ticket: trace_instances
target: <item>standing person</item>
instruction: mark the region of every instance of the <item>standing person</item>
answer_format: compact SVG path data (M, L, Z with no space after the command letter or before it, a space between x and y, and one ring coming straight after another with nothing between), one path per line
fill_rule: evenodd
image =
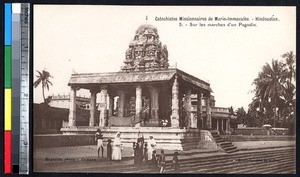
M157 172L158 167L158 163L157 159L158 159L156 154L156 150L155 149L152 153L152 159L151 157L152 167L155 173L156 172Z
M172 162L172 166L176 172L180 172L180 169L178 156L178 152L176 152L178 151L174 152Z
M147 145L148 147L147 141L144 146L144 157L146 165L148 162L148 149Z
M160 173L163 173L165 171L166 165L166 161L165 157L164 150L161 150L161 154L159 159Z
M102 159L103 157L104 148L103 145L103 136L101 131L98 127L96 134L95 135L95 141L97 142L97 146L98 158L100 158L100 154L98 153L100 153L100 149L101 149Z
M143 158L144 152L143 154L144 148L144 138L142 135L141 137L137 139L138 153L138 158L139 156L138 161L138 163L141 164L143 160Z
M133 146L134 156L134 166L138 165L137 164L137 146L136 142L133 142Z
M120 136L121 136L120 132L118 132L115 137L114 139L113 146L112 156L112 160L121 161L121 140Z
M148 160L151 160L152 158L152 153L155 149L156 145L156 141L154 140L153 136L150 136L148 142Z
M107 163L111 164L112 158L112 150L111 139L108 139L107 142L108 142L107 147Z
M142 141L138 141L137 144L137 164L138 170L140 168L143 158L143 145Z

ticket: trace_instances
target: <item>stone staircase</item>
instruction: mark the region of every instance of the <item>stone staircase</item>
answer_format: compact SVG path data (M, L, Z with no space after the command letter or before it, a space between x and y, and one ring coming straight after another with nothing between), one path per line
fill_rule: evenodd
M220 137L220 136L218 131L211 131L211 133L218 146L222 148L226 153L231 153L239 151L236 146L233 145L232 142L228 141L230 140L225 140L224 138Z
M196 157L191 156L187 158L184 158L179 154L180 173L190 173L213 174L295 174L296 172L295 160L296 160L295 148L276 148L271 150L247 151L242 153L222 154L214 155L210 156ZM99 166L99 163L92 164L88 165L88 172L123 173L158 173L158 171L154 171L151 164L145 164L144 161L139 169L132 164L122 164L113 162L113 165L107 165ZM171 160L166 160L166 173L178 173L173 170Z

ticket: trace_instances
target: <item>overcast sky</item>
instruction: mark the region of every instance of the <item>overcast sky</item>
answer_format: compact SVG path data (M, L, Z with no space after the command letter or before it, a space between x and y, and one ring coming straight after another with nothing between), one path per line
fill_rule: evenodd
M265 63L275 59L280 59L281 55L287 52L296 50L296 7L210 7L206 6L192 7L156 7L136 6L132 7L126 6L88 6L34 5L34 70L40 70L47 69L52 75L51 81L53 85L50 90L45 92L46 96L54 94L68 94L70 89L67 85L73 70L78 73L109 72L120 71L129 43L133 39L136 29L143 24L151 24L157 27L161 42L168 47L170 66L176 63L178 68L205 81L209 82L216 100L216 106L225 107L233 106L235 109L242 106L247 107L254 95L248 92L253 89L252 82ZM252 21L244 23L256 23L256 27L191 27L187 26L179 27L179 21L156 21L155 17L181 17L247 17ZM43 102L41 87L34 89L34 103ZM256 22L255 17L273 17L280 21ZM89 96L89 92L80 90L79 94ZM203 21L204 24L213 23L219 23L214 21ZM190 24L187 20L182 24ZM227 24L228 20L221 23ZM200 22L192 21L199 24Z

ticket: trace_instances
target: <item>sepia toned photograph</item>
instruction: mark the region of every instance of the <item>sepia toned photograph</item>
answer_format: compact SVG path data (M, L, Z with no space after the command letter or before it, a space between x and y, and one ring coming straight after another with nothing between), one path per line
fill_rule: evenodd
M178 174L182 173L201 174L296 174L296 6L128 6L106 5L34 5L33 30L33 67L34 72L33 89L33 172L68 173L163 173Z

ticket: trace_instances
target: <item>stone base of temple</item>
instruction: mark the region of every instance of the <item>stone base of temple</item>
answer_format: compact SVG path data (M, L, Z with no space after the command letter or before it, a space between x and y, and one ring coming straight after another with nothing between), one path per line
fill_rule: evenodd
M155 147L159 149L180 150L186 150L204 148L216 148L217 150L217 146L208 130L188 129L175 128L167 127L106 127L101 129L104 136L104 142L108 139L113 139L116 133L120 131L121 135L122 143L124 147L132 147L133 142L135 142L139 136L144 136L146 143L149 138L149 136L153 136L157 143L157 147ZM79 127L73 126L75 127L70 127L62 128L61 130L64 134L68 135L85 134L94 134L99 127L93 127L77 126Z

